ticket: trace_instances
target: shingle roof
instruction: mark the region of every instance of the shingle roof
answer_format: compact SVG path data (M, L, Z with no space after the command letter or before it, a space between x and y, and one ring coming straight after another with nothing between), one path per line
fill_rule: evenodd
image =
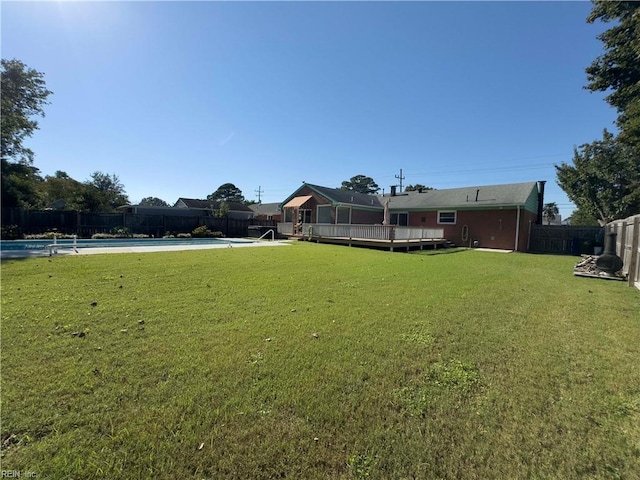
M384 196L384 200L389 199L389 208L396 210L400 209L449 208L477 208L483 206L506 206L525 205L532 195L533 188L537 193L537 182L522 183L487 186L479 186L437 190L428 190L421 193L415 191L403 193L395 196Z
M179 198L174 207L176 207L180 201L188 208L200 209L204 209L219 208L220 202L214 202L207 200L193 199L183 198ZM230 211L252 211L248 206L240 202L227 202Z
M281 208L279 203L264 203L260 204L254 204L247 206L258 215L272 215L281 214L282 212Z
M383 209L385 200L389 200L389 209L397 211L440 209L471 209L487 207L514 206L520 205L534 210L537 202L538 182L525 182L520 183L484 186L476 186L448 189L405 192L395 196L385 195L370 195L339 189L326 187L305 183L284 201L292 199L302 188L307 187L336 204L354 205L376 209Z
M317 192L330 200L335 204L346 204L381 208L383 207L380 201L380 197L376 195L371 195L345 190L325 187L309 184L307 182L306 186Z
M210 209L212 203L207 200L194 199L184 198L180 197L173 206L175 207L179 206L177 204L181 202L188 208Z

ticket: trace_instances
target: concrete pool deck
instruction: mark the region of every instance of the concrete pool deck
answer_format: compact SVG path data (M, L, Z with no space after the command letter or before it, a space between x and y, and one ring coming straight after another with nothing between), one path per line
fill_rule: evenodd
M177 251L194 250L217 249L276 246L290 245L290 241L286 240L264 241L255 241L243 239L230 238L229 241L234 243L232 243L189 245L185 244L179 245L134 246L120 247L80 247L75 250L69 245L61 245L54 257L60 255L83 255L100 254L123 253L143 253ZM0 253L0 259L15 259L35 257L49 257L48 249L34 249L32 250L2 250Z

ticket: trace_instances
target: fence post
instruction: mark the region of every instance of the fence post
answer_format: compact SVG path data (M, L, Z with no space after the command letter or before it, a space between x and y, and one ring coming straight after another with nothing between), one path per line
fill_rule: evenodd
M637 268L637 264L639 260L640 254L638 251L639 247L640 231L640 215L636 215L634 219L633 225L632 236L632 244L631 251L630 260L628 268L628 282L629 286L633 287L636 280L640 280L636 278Z

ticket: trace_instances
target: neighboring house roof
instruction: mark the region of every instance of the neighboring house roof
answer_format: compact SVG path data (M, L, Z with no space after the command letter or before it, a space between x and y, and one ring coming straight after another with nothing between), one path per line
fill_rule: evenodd
M383 208L383 207L378 196L374 195L370 195L352 191L333 188L324 187L307 183L305 183L300 187L291 195L284 200L281 205L284 205L297 196L299 191L306 187L319 194L332 202L334 206L339 205L347 205L374 208Z
M279 203L263 203L259 204L252 204L247 206L257 215L275 215L282 214L282 210Z
M176 202L173 207L180 208L190 208L207 209L211 208L211 204L208 200L204 200L184 198L180 197Z
M221 202L216 201L214 202L207 200L205 200L184 198L180 197L173 206L177 208L208 209L214 208L215 209L219 208ZM239 202L226 202L229 208L229 211L235 211L252 212L252 209L243 203Z
M389 199L389 208L393 210L454 209L473 209L491 207L507 207L522 206L536 213L537 204L538 182L521 183L486 186L479 186L437 190L428 190L421 192L416 191L406 192L393 196L386 195L380 198Z

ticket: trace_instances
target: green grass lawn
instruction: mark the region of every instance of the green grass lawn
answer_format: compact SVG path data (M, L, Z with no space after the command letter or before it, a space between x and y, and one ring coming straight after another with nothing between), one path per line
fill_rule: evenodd
M405 254L298 242L290 247L227 249L185 252L71 256L2 262L1 388L2 399L2 470L35 472L40 479L146 478L241 479L399 479L638 478L640 470L640 292L620 282L573 277L574 257L457 251Z

